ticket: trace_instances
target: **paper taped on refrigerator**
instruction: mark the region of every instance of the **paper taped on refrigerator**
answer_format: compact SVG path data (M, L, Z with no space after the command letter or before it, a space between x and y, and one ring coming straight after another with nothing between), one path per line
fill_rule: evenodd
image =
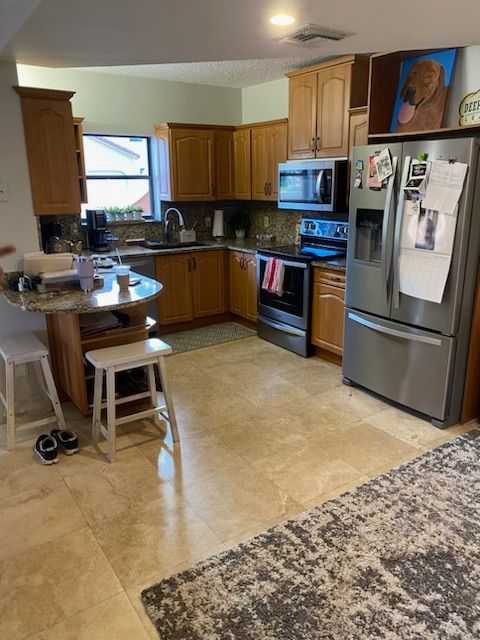
M453 215L461 195L468 165L460 162L434 161L431 164L423 207L426 209L430 209Z
M458 206L454 211L454 216L421 207L419 202L405 200L404 213L402 220L402 231L400 249L399 270L400 274L399 281L400 292L418 298L441 304L449 272L454 243Z

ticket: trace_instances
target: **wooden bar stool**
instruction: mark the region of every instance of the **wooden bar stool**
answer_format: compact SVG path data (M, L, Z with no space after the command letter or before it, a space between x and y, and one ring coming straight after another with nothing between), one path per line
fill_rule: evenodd
M93 436L97 441L100 432L108 441L108 462L114 462L116 458L116 426L122 424L147 417L160 415L169 422L174 442L179 442L177 426L172 398L168 381L164 357L172 352L171 346L158 339L154 338L147 340L124 345L90 351L85 354L86 359L95 367L94 401L92 427ZM133 395L116 400L115 379L115 373L143 366L147 367L149 386L149 391ZM154 408L131 414L120 418L116 418L116 405L141 398L150 397ZM159 372L165 405L157 405L157 395L154 365L158 365ZM107 407L107 427L101 423L101 409ZM102 402L103 375L105 370L106 376L106 402Z
M7 436L7 450L12 451L15 447L15 437L16 429L24 430L57 422L60 429L65 429L65 421L49 362L47 348L32 333L22 333L14 335L0 336L0 353L5 365L5 394L0 391L2 413L6 412ZM25 423L17 426L16 422L15 407L15 366L21 364L30 364L34 364L37 375L43 373L45 384L41 386L52 404L55 415Z

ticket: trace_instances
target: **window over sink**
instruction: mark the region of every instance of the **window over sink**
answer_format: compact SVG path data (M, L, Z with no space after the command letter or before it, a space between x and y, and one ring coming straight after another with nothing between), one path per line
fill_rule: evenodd
M86 209L106 209L110 221L117 221L150 219L154 217L153 187L152 182L150 139L143 136L83 134L86 176L89 203L82 205L82 215L84 219Z

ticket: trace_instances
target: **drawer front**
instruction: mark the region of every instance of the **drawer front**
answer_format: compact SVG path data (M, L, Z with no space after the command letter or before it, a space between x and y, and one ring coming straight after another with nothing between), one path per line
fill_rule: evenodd
M327 269L319 267L314 267L314 282L323 283L329 285L338 287L345 288L345 280L346 282L345 272L339 271L340 270Z

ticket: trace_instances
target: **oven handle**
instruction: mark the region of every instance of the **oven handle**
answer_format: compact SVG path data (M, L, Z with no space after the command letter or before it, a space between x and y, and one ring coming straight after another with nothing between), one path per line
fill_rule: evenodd
M299 329L289 326L282 324L277 323L263 316L262 315L261 321L270 326L287 334L295 336L303 337L305 334L305 332Z
M283 258L277 258L283 261L284 266L297 268L306 269L308 268L308 264L299 262L295 262L286 260L281 259ZM259 254L257 254L258 259L261 260L266 261L271 257L276 257L274 256L266 256Z
M321 194L321 186L323 178L325 172L322 168L318 173L316 180L315 193L315 195L317 199L320 204L323 204L323 200Z

